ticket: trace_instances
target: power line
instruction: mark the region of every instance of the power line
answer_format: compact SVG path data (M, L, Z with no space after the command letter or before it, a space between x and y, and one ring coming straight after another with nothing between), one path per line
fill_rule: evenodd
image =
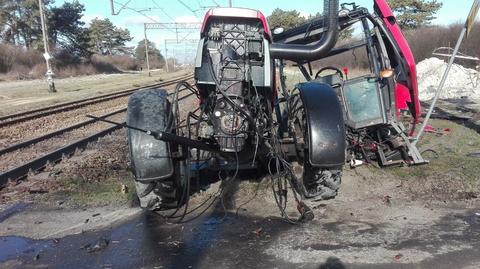
M174 21L176 20L172 17L166 12L165 11L155 0L152 0L152 1L160 10L164 15L173 21Z
M112 15L116 15L120 14L120 12L128 6L128 4L133 0L129 0L125 3L124 4L122 3L114 2L122 6L120 8L117 12L115 12L113 2L115 1L111 0L110 2L111 6L111 11Z
M123 4L118 2L114 0L111 0L115 3L121 5L123 5L123 9L127 9L135 12L140 14L148 19L154 23L163 24L153 18L145 14L140 11L133 8L127 6L128 2L129 2L132 0L128 1L124 6ZM173 33L176 33L176 31L173 31L175 30L165 27L162 29L168 30Z
M180 3L195 15L195 17L199 18L198 17L198 15L197 15L195 10L194 10L186 4L181 0L176 0Z
M145 14L140 11L133 8L127 6L128 4L131 0L124 4L120 3L117 1L111 0L115 3L121 5L123 5L121 9L115 14L113 15L118 15L121 10L123 9L127 9L135 12L138 13L147 18L153 22L158 23L158 21Z

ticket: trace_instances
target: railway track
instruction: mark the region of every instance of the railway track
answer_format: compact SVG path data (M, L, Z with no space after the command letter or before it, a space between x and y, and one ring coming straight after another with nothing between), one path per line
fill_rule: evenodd
M170 80L142 87L133 88L121 91L97 96L88 98L65 103L54 105L42 108L18 113L0 117L0 128L10 125L27 121L32 120L51 115L80 108L86 106L108 101L116 99L127 96L138 90L164 86L171 85L175 83L193 78L193 74L181 77Z
M17 181L27 177L30 173L39 171L43 169L48 165L57 163L65 157L73 155L77 149L84 149L89 143L122 128L118 126L110 126L94 133L88 134L80 139L49 151L46 153L3 171L0 175L0 189L10 181ZM4 122L0 127L18 122L27 121L43 117L64 111L70 110L88 105L94 103L98 103L117 98L127 96L138 90L152 88L169 86L192 78L192 75L187 76L156 84L127 90L113 94L104 95L100 96L62 104L8 116L0 118ZM99 121L95 119L90 119L66 127L31 139L10 145L4 148L0 149L0 157L14 153L20 150L24 150L35 145L58 137L69 132L77 130L86 126L97 124ZM126 106L114 111L99 116L99 118L119 117L127 110ZM187 91L187 94L182 94L178 100L183 100L195 94L186 83L178 92Z

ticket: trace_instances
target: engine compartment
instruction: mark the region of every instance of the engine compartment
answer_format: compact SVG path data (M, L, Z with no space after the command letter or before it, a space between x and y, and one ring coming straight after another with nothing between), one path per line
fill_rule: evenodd
M262 129L266 122L265 117L266 109L266 94L272 94L272 63L269 57L269 41L265 36L265 28L258 18L237 19L218 17L213 17L208 20L199 44L195 70L195 77L199 91L202 110L208 115L213 126L213 136L220 146L221 151L228 152L239 152L243 150L248 140L253 143L250 131Z

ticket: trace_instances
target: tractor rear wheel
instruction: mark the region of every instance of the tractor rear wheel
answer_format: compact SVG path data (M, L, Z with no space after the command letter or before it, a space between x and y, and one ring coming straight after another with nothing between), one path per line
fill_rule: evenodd
M310 148L315 147L315 145L309 145L308 133L308 129L306 125L306 116L303 104L299 94L293 96L290 108L290 131L299 146L296 148L303 148L303 152L300 154L301 158L298 160L298 164L303 165L302 182L304 186L305 194L306 198L311 201L319 201L332 199L336 197L340 188L343 166L326 168L320 168L311 166L308 158L309 154L308 153Z
M138 130L128 129L128 138L130 166L134 177L137 194L141 207L150 210L166 209L177 207L182 199L182 182L181 177L183 173L180 173L181 161L172 158L172 152L178 151L178 146L173 144L158 140L151 136ZM135 92L130 98L127 110L127 125L149 131L160 132L169 132L176 133L176 118L172 111L166 90L162 89L148 89Z

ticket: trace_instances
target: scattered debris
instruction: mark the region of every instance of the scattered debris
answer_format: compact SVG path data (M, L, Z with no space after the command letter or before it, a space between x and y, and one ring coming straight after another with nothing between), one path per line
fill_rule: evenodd
M124 184L121 184L121 193L123 194L127 194L128 192L128 186Z
M478 194L472 191L460 191L458 192L457 193L457 198L459 199L466 200L470 200L478 198Z
M185 244L181 241L179 241L175 240L175 241L168 242L167 245L167 246L172 247L174 247L179 248L183 246Z
M391 204L391 196L387 195L385 195L382 199L382 200L386 205L390 206Z
M430 159L436 159L440 158L440 156L437 151L436 151L432 149L427 149L421 152L422 156L425 156L429 158ZM432 153L428 155L426 153Z
M261 236L262 235L264 231L262 227L259 228L254 231L254 232L257 236Z
M480 152L473 152L466 154L467 157L478 158L480 158Z
M40 253L37 253L33 258L34 261L36 261L40 259Z
M361 160L353 159L350 162L350 166L351 168L355 168L363 165L365 163Z
M92 215L92 217L96 217L100 215L100 213L96 213Z
M50 170L49 176L56 176L61 174L64 172L60 169L55 169L51 171Z
M398 254L394 256L395 261L400 261L400 260L403 256L403 254Z
M47 190L42 188L38 188L32 187L28 189L28 192L31 194L44 194L50 192Z
M104 238L100 238L93 246L89 243L81 247L81 249L85 249L88 253L96 252L100 251L106 248L109 244L109 240Z
M430 125L427 125L424 131L429 133L433 133L439 135L445 135L450 133L451 131L451 129L449 128L436 128Z

